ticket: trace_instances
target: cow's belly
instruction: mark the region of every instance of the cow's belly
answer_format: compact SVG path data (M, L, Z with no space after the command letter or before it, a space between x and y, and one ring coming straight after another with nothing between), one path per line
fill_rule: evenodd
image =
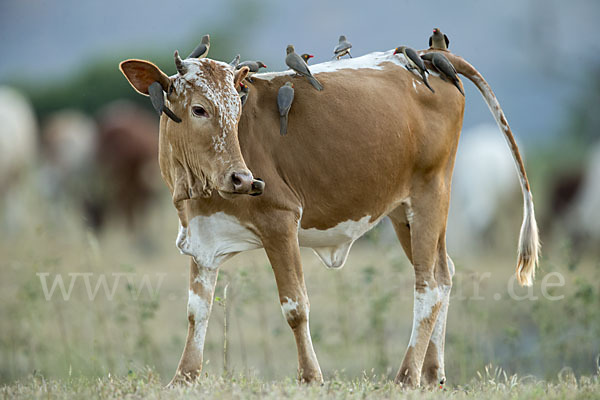
M305 229L299 228L298 237L300 246L312 248L317 255L328 268L340 268L344 265L351 247L354 242L377 224L379 220L371 222L371 217L367 215L356 222L352 220L342 222L331 228L324 230L320 230L315 228Z
M262 243L258 236L236 218L236 217L221 212L208 216L196 216L189 221L187 228L180 226L176 244L182 254L192 256L198 265L209 268L216 268L229 257L240 252L262 248ZM321 230L314 228L306 229L298 228L299 246L312 248L326 266L330 268L339 268L343 266L353 243L378 223L379 219L371 222L371 216L366 216L357 221L344 221L329 229Z

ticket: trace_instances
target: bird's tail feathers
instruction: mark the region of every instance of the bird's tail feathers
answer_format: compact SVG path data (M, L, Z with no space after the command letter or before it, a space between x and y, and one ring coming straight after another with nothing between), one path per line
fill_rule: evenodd
M280 116L280 135L285 136L287 133L287 128L288 118L287 114L285 115Z
M320 91L323 90L323 87L321 83L313 76L307 76L308 79L312 86L316 89Z

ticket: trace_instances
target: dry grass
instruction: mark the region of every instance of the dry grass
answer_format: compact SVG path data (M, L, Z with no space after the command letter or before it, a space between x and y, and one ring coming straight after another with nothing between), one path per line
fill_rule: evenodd
M253 397L272 398L357 397L388 398L439 397L439 392L404 392L389 382L397 370L409 338L412 317L413 273L399 245L382 230L357 244L342 271L327 271L309 249L302 252L311 305L311 328L316 351L328 382L323 386L299 386L293 381L296 371L296 352L293 338L280 311L272 272L262 250L237 256L223 266L215 295L223 298L223 288L228 285L229 328L227 354L223 354L223 305L216 303L207 334L204 372L209 375L190 388L162 390L175 368L185 340L188 260L175 250L176 218L168 199L158 204L135 236L116 224L98 237L85 230L77 212L67 204L49 204L41 201L35 192L23 192L21 199L28 216L18 229L0 226L0 380L3 397L54 397L163 398L208 395L212 398ZM567 264L562 247L557 243L547 246L542 268L529 298L512 300L508 283L513 273L514 254L485 250L485 256L454 259L457 269L448 323L446 359L449 388L442 396L461 398L592 398L598 391L596 358L600 350L600 289L597 263L589 259L574 267ZM65 302L57 291L49 301L44 298L39 273L47 273L49 282L59 273L69 284L69 273L90 274L92 288L103 273L111 283L117 274L129 274L117 286L111 300L102 291L91 301L81 275L76 280L71 298ZM566 283L547 292L564 299L552 302L542 295L541 283L546 274L559 271ZM472 380L487 363L501 366L509 375L490 373ZM159 289L152 295L145 289L137 295L143 278ZM556 377L566 365L572 368L568 379ZM516 287L513 295L526 296L528 290ZM512 374L537 377L518 380ZM224 357L228 357L228 369L224 376Z

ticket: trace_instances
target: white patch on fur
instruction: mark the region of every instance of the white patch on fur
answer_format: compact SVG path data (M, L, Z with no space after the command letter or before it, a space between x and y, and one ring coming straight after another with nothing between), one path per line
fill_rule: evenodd
M376 225L380 220L371 221L371 216L367 215L356 221L351 220L342 222L331 228L324 230L320 230L315 228L305 229L299 228L298 235L300 246L312 248L326 266L330 268L339 268L343 266L347 258L350 249L355 240L359 238Z
M243 225L238 219L223 212L219 212L208 216L196 216L189 221L187 229L180 226L176 244L182 254L192 256L199 267L215 269L229 257L243 251L261 248L263 243L248 227Z
M414 78L412 81L412 85L415 91L416 93L417 91L417 89L416 84Z
M194 342L197 348L202 352L204 344L209 315L210 315L210 305L207 300L204 299L189 289L188 308L188 316L193 316L194 320Z
M415 290L414 295L413 318L413 324L409 346L415 346L419 337L420 326L422 321L430 317L434 307L441 299L442 291L437 287L431 288L428 286L421 292Z
M283 315L286 319L286 320L290 320L294 317L293 313L297 313L298 309L299 303L296 301L291 300L289 297L285 297L285 302L281 303L281 307Z
M441 294L441 305L430 340L436 347L438 364L439 366L437 380L439 382L445 377L444 354L445 328L450 295L451 285L442 285L439 287Z
M241 103L239 95L234 87L234 73L232 68L228 64L210 59L205 58L203 59L190 59L182 60L186 68L186 73L182 76L178 75L178 79L175 80L174 86L177 93L184 96L186 107L188 103L189 91L199 89L202 93L213 105L218 115L218 121L221 128L221 133L213 138L213 146L216 152L225 152L225 139L228 133L234 131L241 108ZM213 68L224 70L227 78L223 81L215 81L207 79L200 68L200 64L211 63Z
M330 61L317 64L313 64L309 66L310 70L313 75L323 73L333 72L346 69L351 69L355 70L362 69L369 69L382 70L385 63L392 63L404 67L408 64L403 54L394 55L394 50L390 50L383 52L374 52L358 57ZM296 74L291 69L285 71L277 72L257 73L252 77L264 80L270 80L280 76L286 76Z
M212 293L214 286L216 278L216 271L203 267L199 267L198 275L194 278L194 283L200 283L207 292Z

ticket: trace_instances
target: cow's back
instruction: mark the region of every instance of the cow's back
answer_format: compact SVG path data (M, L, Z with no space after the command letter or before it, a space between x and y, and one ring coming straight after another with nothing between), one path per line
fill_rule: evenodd
M302 228L327 229L349 219L356 221L369 214L374 220L387 213L400 201L409 195L413 181L443 169L451 169L462 123L464 99L455 87L435 77L429 78L437 93L430 92L416 75L403 68L395 57L387 59L376 68L347 69L318 73L319 68L311 67L325 89L319 93L303 77L287 75L266 76L271 79L255 78L239 126L240 145L245 159L251 170L267 182L266 197L286 198L282 193L290 193L299 198L303 205ZM276 104L277 91L287 80L294 83L296 93L289 117L288 136L279 136L279 117Z

